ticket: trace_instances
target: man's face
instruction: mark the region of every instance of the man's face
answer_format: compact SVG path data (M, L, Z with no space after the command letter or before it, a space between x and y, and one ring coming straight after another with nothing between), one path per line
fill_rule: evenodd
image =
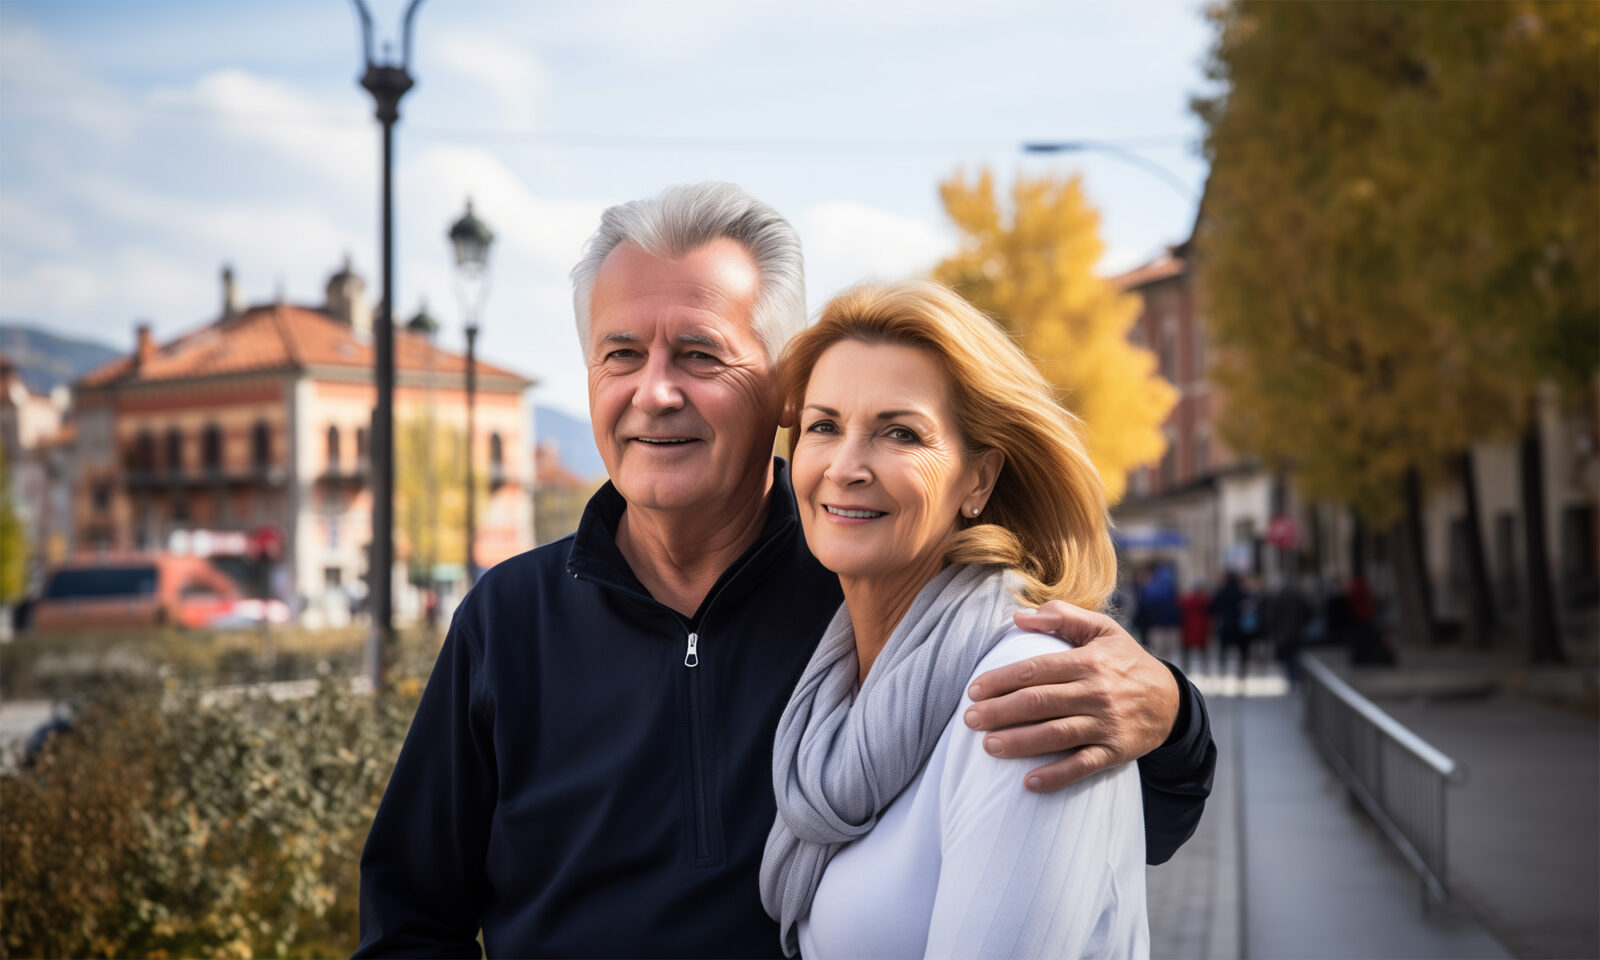
M613 483L632 508L659 510L703 509L727 511L764 494L778 416L773 374L761 343L751 329L751 314L758 295L759 273L751 256L734 241L719 238L674 261L661 260L626 241L609 254L598 271L592 293L588 361L589 400L595 440Z

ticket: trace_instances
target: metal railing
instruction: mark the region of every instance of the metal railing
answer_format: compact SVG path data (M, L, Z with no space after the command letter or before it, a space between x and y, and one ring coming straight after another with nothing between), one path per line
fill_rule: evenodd
M1417 736L1344 682L1314 656L1302 655L1307 728L1326 761L1422 880L1424 910L1432 901L1449 902L1446 788L1466 782L1466 768Z

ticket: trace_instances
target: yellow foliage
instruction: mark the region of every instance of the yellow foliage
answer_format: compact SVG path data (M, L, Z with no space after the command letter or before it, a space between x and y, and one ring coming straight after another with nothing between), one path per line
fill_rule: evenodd
M1206 124L1211 171L1198 243L1201 284L1229 412L1221 427L1230 445L1294 467L1306 493L1353 504L1380 527L1399 516L1401 479L1410 468L1429 474L1474 440L1512 433L1525 419L1533 385L1542 380L1585 381L1597 363L1596 312L1596 63L1600 56L1594 5L1511 1L1468 4L1226 4L1211 10L1219 32L1209 70L1226 92L1196 105Z
M466 477L465 432L437 423L428 415L396 423L396 473L397 552L418 579L428 576L429 564L465 564ZM480 513L488 500L487 470L480 467L476 476L477 508Z
M1083 421L1087 448L1104 481L1112 503L1124 494L1127 473L1137 466L1157 462L1166 450L1161 425L1177 400L1176 390L1157 374L1157 357L1127 339L1141 309L1138 297L1124 293L1094 272L1105 249L1099 235L1099 215L1086 200L1080 178L1017 178L1007 204L997 196L993 175L985 169L970 182L959 174L940 184L944 208L963 234L959 251L939 264L933 272L1005 327L1058 391L1058 399Z

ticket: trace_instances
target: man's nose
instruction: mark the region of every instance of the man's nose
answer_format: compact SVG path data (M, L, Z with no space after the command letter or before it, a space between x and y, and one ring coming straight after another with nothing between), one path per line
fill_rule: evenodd
M634 393L633 404L644 412L654 415L670 412L684 406L685 399L675 371L667 358L652 355L640 372L641 379Z

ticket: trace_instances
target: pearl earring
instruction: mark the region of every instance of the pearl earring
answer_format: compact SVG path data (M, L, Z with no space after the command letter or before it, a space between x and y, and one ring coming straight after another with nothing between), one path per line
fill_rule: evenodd
M979 508L974 507L970 509L970 513L972 517L978 516L979 512Z

